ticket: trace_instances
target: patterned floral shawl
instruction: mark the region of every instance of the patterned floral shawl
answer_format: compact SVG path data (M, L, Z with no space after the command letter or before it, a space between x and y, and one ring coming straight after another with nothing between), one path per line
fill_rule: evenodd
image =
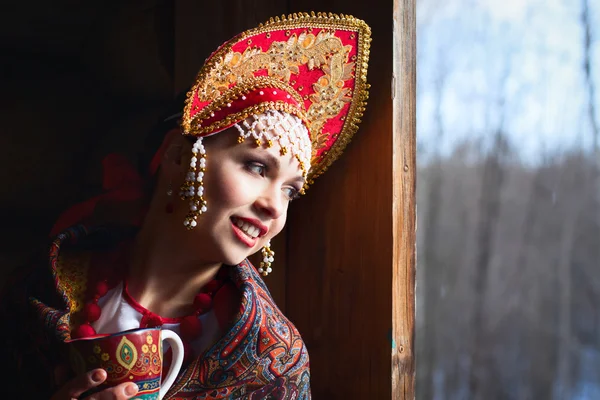
M64 341L70 338L71 319L83 305L88 283L95 272L90 261L92 252L107 251L122 241L131 231L103 227L91 229L80 224L56 236L45 262L18 271L18 276L6 285L0 309L4 328L0 332L1 354L9 372L5 386L11 398L49 398L70 373L64 362ZM225 334L202 354L182 369L177 379L164 399L310 399L309 360L306 348L297 330L276 306L267 288L253 266L247 260L230 269L230 278L240 294L239 310Z

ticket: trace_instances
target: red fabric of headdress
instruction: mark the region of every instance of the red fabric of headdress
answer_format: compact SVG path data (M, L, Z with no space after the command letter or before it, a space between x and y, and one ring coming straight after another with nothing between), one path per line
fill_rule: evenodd
M341 153L357 129L368 97L366 78L370 39L370 28L362 21L350 16L320 13L316 14L299 13L275 18L257 28L246 31L225 43L207 59L187 97L182 124L184 134L198 137L207 136L221 131L251 116L270 110L284 111L297 116L303 121L308 129L312 145L311 168L308 177L309 183L325 171Z

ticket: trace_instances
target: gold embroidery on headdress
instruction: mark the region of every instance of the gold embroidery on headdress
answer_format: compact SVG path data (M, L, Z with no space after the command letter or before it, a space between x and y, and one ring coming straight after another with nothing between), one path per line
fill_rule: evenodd
M234 84L249 78L253 78L256 71L262 69L266 69L269 76L277 78L285 82L289 82L292 74L298 74L300 65L307 64L309 70L320 67L326 64L328 55L342 52L346 55L351 50L351 46L344 46L339 38L326 31L321 31L316 35L303 33L298 36L294 33L287 41L273 42L267 51L263 52L259 47L248 47L243 53L235 52L229 52L224 57L217 60L213 67L208 73L203 86L198 88L198 96L201 101L212 101L229 89L229 85ZM337 61L340 65L343 61L339 56Z
M368 97L369 86L366 82L367 61L369 56L370 28L362 21L353 17L328 13L296 13L285 16L272 18L267 23L243 33L237 39L226 44L213 54L201 70L188 96L197 95L200 102L212 102L191 118L190 112L194 102L188 98L183 119L184 132L191 135L199 135L225 127L259 112L263 112L275 105L274 109L295 115L306 121L313 143L313 167L309 175L308 184L323 173L341 153L358 128ZM272 80L268 87L276 80L287 86L286 92L294 96L301 109L290 104L273 102L269 105L260 103L242 110L208 126L202 126L202 121L207 119L212 113L223 108L227 102L238 98L251 90L254 72L264 69ZM291 74L298 74L300 65L305 65L310 69L319 68L325 73L311 88L316 92L309 96L297 97L300 93L293 89L294 82L290 82ZM328 147L329 137L322 130L327 121L340 113L346 103L351 103L342 129L329 150L317 155L320 150ZM266 52L257 46L251 47L250 37L285 29L287 40L272 42ZM359 32L356 54L349 59L349 53L353 46L344 44L335 34L336 30L346 30L350 29ZM248 46L242 53L233 51L233 46L246 41ZM344 87L346 81L352 78L354 73L354 88ZM315 35L305 27L308 22L312 28L322 29ZM308 110L304 110L304 102L300 99L309 99L312 103ZM288 33L291 29L306 28L303 33Z

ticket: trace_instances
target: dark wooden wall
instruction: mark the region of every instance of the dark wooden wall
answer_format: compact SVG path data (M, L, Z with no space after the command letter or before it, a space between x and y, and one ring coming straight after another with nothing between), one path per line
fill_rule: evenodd
M173 96L173 4L149 0L126 3L57 1L50 3L40 1L16 2L4 6L0 14L1 94L1 159L0 178L3 184L0 206L2 245L0 262L3 274L26 259L31 250L43 242L57 214L67 206L97 192L101 183L99 162L104 154L112 150L132 152L156 119L156 114Z
M2 167L3 194L0 200L0 215L3 219L1 256L2 274L16 267L44 238L58 213L68 205L97 192L100 186L99 161L108 151L134 152L162 109L176 93L188 87L205 58L228 38L273 16L301 11L324 11L354 15L366 21L373 28L369 80L373 87L363 124L342 158L291 208L287 230L275 241L276 270L267 280L276 301L298 327L307 344L311 358L314 399L380 399L413 397L414 361L412 356L414 307L398 311L411 295L414 278L410 231L414 229L414 207L411 189L414 185L414 116L394 125L394 106L410 112L410 103L392 104L393 16L403 12L414 16L414 0L354 2L335 0L236 0L221 2L141 0L123 3L29 2L11 6L0 16L2 56ZM404 53L403 77L414 80L414 55ZM396 84L396 90L410 89L404 100L414 98L414 87ZM412 21L397 20L395 28L409 27Z

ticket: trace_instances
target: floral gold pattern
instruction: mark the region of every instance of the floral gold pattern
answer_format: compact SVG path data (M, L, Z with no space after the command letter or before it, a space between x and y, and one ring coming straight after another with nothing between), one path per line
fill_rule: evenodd
M205 62L188 94L182 120L184 135L207 136L225 129L253 115L272 109L296 115L306 124L313 144L311 167L308 177L309 185L318 176L322 174L341 153L357 129L364 111L369 87L366 81L370 41L370 28L362 21L351 16L320 13L297 13L286 16L276 17L254 29L244 32L222 46ZM261 90L273 88L278 90Z

